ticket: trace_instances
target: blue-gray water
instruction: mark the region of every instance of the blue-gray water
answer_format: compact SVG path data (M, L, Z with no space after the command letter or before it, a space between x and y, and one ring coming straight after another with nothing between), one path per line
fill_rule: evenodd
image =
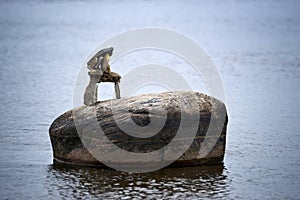
M0 199L73 199L114 198L127 199L131 197L140 198L159 198L196 199L201 198L242 199L299 199L300 177L299 97L300 91L300 5L299 1L188 1L114 1L0 1L0 82L1 86L0 149ZM130 174L100 169L57 166L52 166L52 151L48 133L49 126L58 115L72 108L72 100L74 81L79 69L90 53L104 40L121 32L142 27L160 27L178 31L192 38L204 47L216 64L224 82L229 119L226 155L223 166L216 166L169 169L147 174Z

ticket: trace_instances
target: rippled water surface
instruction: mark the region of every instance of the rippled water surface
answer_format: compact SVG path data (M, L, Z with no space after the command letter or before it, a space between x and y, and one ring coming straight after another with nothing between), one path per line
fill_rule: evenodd
M128 199L132 197L153 199L168 198L187 199L210 198L233 199L299 199L300 177L299 99L300 57L300 5L298 1L205 1L114 1L0 1L0 62L1 66L0 81L1 85L0 150L0 191L1 199L46 199L113 198ZM53 120L62 113L72 108L72 100L74 81L80 67L94 49L104 40L121 32L142 27L160 27L178 31L192 38L205 48L220 72L224 83L229 119L225 164L214 166L164 169L159 171L145 174L131 174L104 169L53 165L51 145L48 134L48 129ZM112 69L123 75L128 68L120 66L131 66L161 58L157 53L147 57L141 53L137 56L129 56L120 60ZM184 76L195 78L184 62L174 60L171 56L160 62L174 66ZM112 89L103 87L102 97L110 98Z

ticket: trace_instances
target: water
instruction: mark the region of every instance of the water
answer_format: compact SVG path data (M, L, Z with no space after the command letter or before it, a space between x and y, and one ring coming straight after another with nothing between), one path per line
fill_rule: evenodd
M1 85L0 150L0 193L2 199L40 199L115 198L126 199L130 197L143 198L183 198L260 199L299 199L300 177L300 142L298 126L300 115L299 99L300 55L300 25L299 2L295 1L218 1L192 1L188 2L170 1L118 1L0 1L0 62L1 66L0 81ZM60 114L72 108L72 100L74 81L80 67L91 52L105 39L124 31L136 28L153 26L172 29L188 35L204 47L216 64L222 76L226 92L226 103L229 114L229 123L226 154L224 164L215 166L167 169L147 174L128 174L111 170L77 167L56 166L52 164L52 151L48 134L48 129L52 121ZM111 93L104 92L104 96Z

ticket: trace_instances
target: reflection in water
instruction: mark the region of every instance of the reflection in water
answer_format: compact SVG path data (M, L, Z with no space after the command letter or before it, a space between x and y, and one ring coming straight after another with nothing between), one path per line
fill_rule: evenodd
M47 180L47 188L49 195L62 198L90 198L119 198L124 199L133 197L139 199L146 198L186 198L199 198L226 197L229 192L228 179L223 164L219 165L213 165L202 167L168 168L154 172L141 174L131 174L110 169L103 169L87 167L80 167L61 165L49 165Z

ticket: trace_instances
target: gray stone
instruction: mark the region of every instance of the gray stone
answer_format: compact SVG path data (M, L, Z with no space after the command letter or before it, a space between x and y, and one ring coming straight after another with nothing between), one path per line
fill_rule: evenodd
M223 161L225 151L226 137L226 130L228 119L225 105L220 101L214 98L201 93L190 91L176 91L153 94L147 94L124 98L98 102L93 106L84 106L76 108L65 113L58 117L52 124L49 131L53 150L54 160L58 162L105 167L101 162L94 158L84 146L81 139L78 134L79 128L81 133L86 133L81 137L86 137L85 142L89 140L91 144L96 143L99 150L109 148L109 144L98 143L100 139L96 137L97 130L92 123L93 116L95 116L106 137L115 145L127 151L140 153L144 153L158 150L169 143L177 133L181 120L182 111L188 117L191 124L196 123L199 125L196 134L191 145L171 166L180 166L219 163ZM125 133L116 123L117 120L125 124L132 120L141 127L145 127L153 120L163 118L159 113L163 110L167 111L167 117L162 129L156 134L148 138L141 138L132 136ZM185 138L183 137L176 140L176 145L174 150L170 149L166 153L169 155L183 147ZM216 126L209 126L212 119L218 122ZM183 131L187 133L190 131L190 126L184 126ZM73 113L77 113L77 121L75 126ZM155 111L155 115L150 114L148 110ZM195 121L195 116L200 116L200 120ZM212 146L211 151L209 147L210 142ZM185 103L186 107L180 108ZM204 146L203 140L207 140ZM202 150L199 155L200 147ZM208 129L210 130L209 136Z

